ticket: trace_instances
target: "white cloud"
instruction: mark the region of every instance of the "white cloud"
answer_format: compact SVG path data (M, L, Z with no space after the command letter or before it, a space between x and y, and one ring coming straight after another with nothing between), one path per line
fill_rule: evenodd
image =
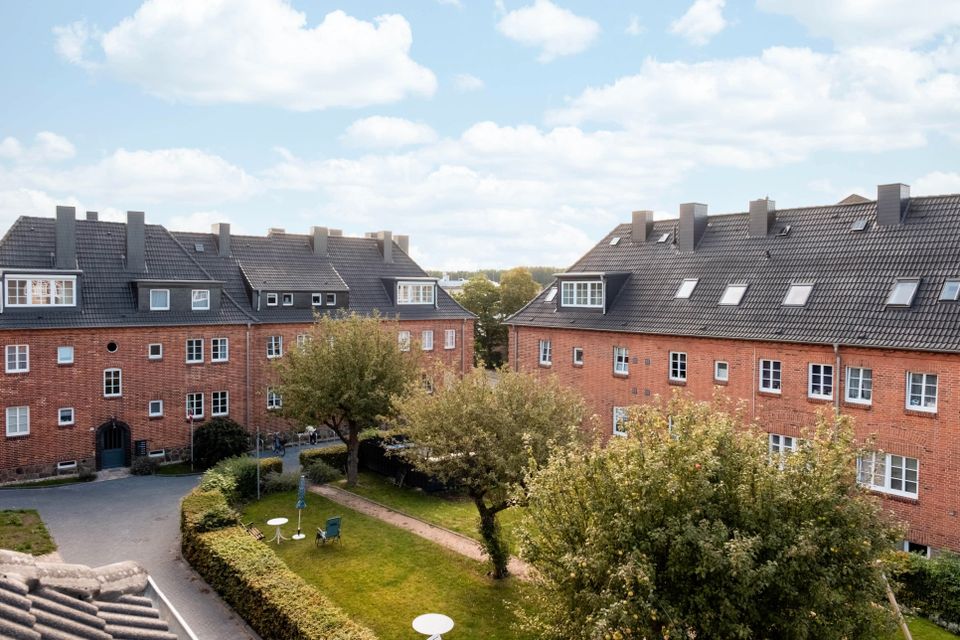
M548 0L535 0L534 4L509 12L501 18L497 25L498 30L505 36L523 45L540 48L538 59L541 63L547 63L558 57L580 53L588 48L600 33L600 26L591 19L579 16L566 9L559 7Z
M725 5L725 0L695 0L685 14L671 24L671 32L684 38L694 45L703 46L724 29L728 24L722 13Z
M950 172L934 171L918 178L914 181L911 187L911 191L913 195L939 195L960 193L960 172Z
M72 158L76 152L74 145L64 137L48 131L43 131L36 134L33 144L25 147L19 140L13 137L7 137L0 141L0 158L6 158L19 163L29 164L60 161Z
M357 120L349 126L342 137L343 142L349 146L369 148L397 148L405 146L423 144L434 142L438 137L435 131L427 125L396 117L374 116Z
M639 17L635 15L631 15L629 19L629 23L624 32L632 36L637 36L644 32L644 28L640 21Z
M804 25L814 35L823 36L844 44L872 44L886 46L899 46L920 44L940 34L960 26L960 3L954 1L932 0L757 0L757 7L762 10L792 17Z
M461 93L465 93L480 90L484 88L485 84L482 79L467 73L456 74L454 78L454 86L457 91Z
M168 100L196 103L261 103L301 111L340 107L358 107L395 102L412 95L431 96L436 88L436 76L409 56L413 36L408 22L401 15L383 15L370 22L355 19L342 11L333 11L314 27L307 26L306 15L293 9L286 0L146 0L137 11L100 36L81 22L55 29L58 52L71 63L96 68L143 87L145 91ZM86 52L93 43L98 46L103 60L92 60Z
M16 159L22 156L23 150L21 143L15 138L9 136L0 141L0 158Z
M460 0L435 0L442 5L453 6L459 9L463 9L465 4Z

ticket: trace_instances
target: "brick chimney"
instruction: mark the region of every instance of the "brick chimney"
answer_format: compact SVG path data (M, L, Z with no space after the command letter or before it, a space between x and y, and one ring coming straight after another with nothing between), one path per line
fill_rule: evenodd
M643 211L632 211L631 242L638 243L646 242L651 236L653 224L653 212L648 210Z
M879 185L877 199L877 224L884 226L895 226L900 224L909 204L910 194L910 185L899 183L884 185Z
M318 256L325 257L328 255L328 241L329 231L327 227L311 226L312 241L311 241L313 253Z
M693 252L700 240L707 226L707 205L700 203L685 203L680 205L677 235L677 247L679 251L688 252Z
M401 251L402 251L409 256L409 235L397 234L395 238L396 243Z
M57 269L77 269L76 245L76 212L74 207L62 206L56 206L55 243L55 261Z
M86 214L86 220L89 221L98 221L98 212L94 211L87 211Z
M214 235L217 236L218 256L223 257L229 257L231 252L231 240L230 223L216 223L211 226L211 230Z
M126 271L134 273L141 273L146 271L145 258L145 212L127 211L126 238Z
M378 243L381 247L383 255L383 259L385 263L393 263L393 252L392 254L393 245L392 232L388 230L377 232L376 236L379 242Z
M749 237L764 237L768 235L772 227L775 220L775 201L768 198L754 200L749 202Z

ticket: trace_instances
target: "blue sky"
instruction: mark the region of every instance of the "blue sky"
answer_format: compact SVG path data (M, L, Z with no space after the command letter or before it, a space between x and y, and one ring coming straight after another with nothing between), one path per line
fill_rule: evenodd
M707 202L713 214L743 210L750 199L769 195L781 208L834 202L854 191L872 198L878 183L907 181L915 194L960 192L960 3L949 0L681 0L654 2L547 0L417 0L404 3L261 0L159 0L0 4L0 231L20 215L52 215L56 204L72 204L120 220L125 210L145 210L148 219L177 229L208 230L211 222L230 221L238 232L262 234L271 226L304 233L312 224L338 227L355 234L384 228L411 235L414 256L427 268L505 267L520 264L567 265L636 208L674 216L680 202Z

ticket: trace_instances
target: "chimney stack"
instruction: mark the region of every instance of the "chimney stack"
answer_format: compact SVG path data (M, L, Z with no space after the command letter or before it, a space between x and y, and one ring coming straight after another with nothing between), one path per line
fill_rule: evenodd
M329 236L334 237L339 237L343 236L343 231L340 229L335 229L331 228L330 230L329 228Z
M74 207L62 206L56 206L55 241L55 263L57 269L77 269L76 244L76 212Z
M223 257L229 257L231 252L231 240L230 223L216 223L211 226L212 233L217 236L218 256Z
M677 238L677 247L679 251L688 252L693 252L700 240L707 226L707 205L700 203L685 203L680 205Z
M409 235L398 234L395 238L397 244L401 251L402 251L409 256Z
M87 211L86 214L86 220L89 221L97 221L98 219L98 212L94 211Z
M640 243L645 242L651 237L653 222L653 212L648 210L643 211L636 211L632 212L631 240L634 243Z
M910 194L910 185L899 183L884 185L879 185L877 199L877 224L885 226L895 226L900 224L909 204Z
M392 251L393 247L392 232L388 230L377 232L376 236L382 248L383 258L385 263L393 263L393 258Z
M764 237L768 235L775 220L775 201L768 198L754 200L749 202L749 237Z
M145 259L145 212L127 211L126 238L126 271L140 274L146 270Z
M312 241L312 247L314 255L325 257L328 255L328 238L329 232L326 227L313 226L315 227L311 227Z
M280 235L285 234L285 228L268 228L268 237L271 237Z

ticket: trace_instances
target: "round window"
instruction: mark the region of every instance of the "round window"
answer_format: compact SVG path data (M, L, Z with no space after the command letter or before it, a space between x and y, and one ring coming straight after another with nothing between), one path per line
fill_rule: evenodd
M107 344L107 348L106 346L108 352L112 353L117 351L118 347L117 343L112 341Z

